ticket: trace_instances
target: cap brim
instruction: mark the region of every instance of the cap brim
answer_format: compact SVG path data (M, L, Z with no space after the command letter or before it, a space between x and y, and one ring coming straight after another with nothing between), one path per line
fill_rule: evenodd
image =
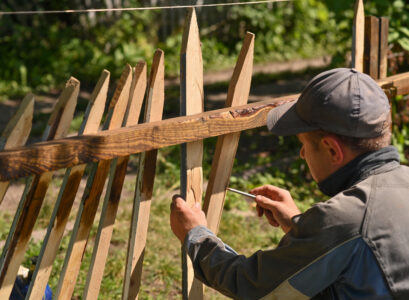
M296 105L297 101L293 101L279 106L273 109L268 113L267 120L267 126L270 131L274 134L280 136L296 135L297 133L307 132L319 129L318 127L311 126L301 119L298 115L296 111Z

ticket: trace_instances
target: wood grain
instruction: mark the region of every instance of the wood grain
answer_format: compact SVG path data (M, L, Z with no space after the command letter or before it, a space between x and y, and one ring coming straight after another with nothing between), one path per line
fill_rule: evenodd
M360 72L364 72L364 52L365 20L364 7L363 0L356 0L355 4L354 15L353 27L352 46L352 67Z
M0 138L0 149L9 149L15 147L21 146L25 144L31 131L33 114L34 110L34 95L28 94L24 98L17 111L10 120L6 126ZM3 200L9 185L9 181L0 182L0 205Z
M365 56L364 65L364 72L369 75L375 80L379 78L379 21L377 17L371 16L367 16L365 19L365 41L364 58Z
M54 296L59 299L71 299L74 289L89 235L99 203L99 200L102 193L109 170L111 160L103 160L93 165L90 172L78 211L64 263L58 285ZM107 117L103 128L108 130L120 128L122 124L128 102L132 76L132 68L128 64L124 69L120 78L118 84L110 103Z
M97 299L102 281L109 248L112 236L113 228L115 221L128 164L129 156L123 156L115 159L111 167L108 185L102 209L98 228L94 244L94 248L82 299ZM141 62L136 65L132 81L126 116L125 117L124 126L128 126L137 125L141 109L146 88L146 62Z
M180 59L180 112L181 116L192 115L202 113L204 109L203 74L203 67L201 47L199 32L196 15L194 8L190 8L187 13L184 29ZM181 145L181 164L180 175L181 185L180 190L182 196L190 206L202 202L203 184L202 162L203 158L203 140L197 141ZM195 278L192 263L184 249L182 247L182 295L183 299L203 299L203 284Z
M379 18L380 27L379 38L379 79L382 79L387 77L388 52L388 37L389 23L389 19L385 17L380 17L382 18Z
M8 299L12 289L19 267L23 260L25 252L44 199L49 184L52 178L52 172L47 172L40 175L36 175L32 181L30 186L23 195L17 212L14 219L6 244L3 250L0 275L0 299ZM72 77L68 81L52 112L43 135L43 140L49 140L61 138L66 135L73 117L79 91L79 81Z
M299 99L297 94L235 107L224 108L190 116L174 118L147 124L141 124L100 133L93 135L87 135L34 144L29 146L16 148L0 152L0 181L14 179L53 170L70 167L81 164L133 154L183 143L259 127L266 125L266 116L271 109L282 104ZM380 81L384 87L393 83L397 95L406 94L409 87L409 72L399 74L399 79L390 76Z
M403 74L399 74L388 77L384 79L378 80L378 85L380 85L384 90L387 94L392 93L391 97L392 96L402 95L409 94L409 73L401 73Z
M137 299L140 288L142 272L142 265L144 256L147 237L150 211L155 175L157 154L157 150L152 150L145 153L142 153L140 157L134 199L128 248L125 275L124 279L122 299ZM144 122L146 123L158 121L162 119L164 100L164 54L162 50L158 49L154 55L149 81L147 98L145 107Z
M240 132L220 136L217 141L215 154L213 159L211 171L208 182L203 209L207 217L209 229L217 233L223 209L226 191L228 186L240 136ZM254 46L254 34L247 32L229 87L228 97L225 106L238 106L246 103L249 95L252 75Z
M42 246L26 297L28 299L41 299L43 295L52 270L53 264L57 254L74 200L85 169L85 165L79 165L67 169L59 193ZM92 94L85 113L78 135L97 132L99 128L104 110L108 89L110 73L104 69Z

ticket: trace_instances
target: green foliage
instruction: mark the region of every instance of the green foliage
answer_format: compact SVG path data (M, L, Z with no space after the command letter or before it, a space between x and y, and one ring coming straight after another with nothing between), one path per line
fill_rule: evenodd
M391 102L392 106L393 130L392 140L392 144L397 148L400 154L400 158L402 163L409 164L409 100L408 96L397 96Z
M86 19L84 15L78 14L59 16L61 15L42 15L22 16L18 18L7 16L0 19L0 54L2 65L0 72L0 93L20 95L27 92L29 88L34 88L38 91L44 91L53 86L60 85L71 75L85 82L94 82L104 68L113 72L114 78L118 77L125 63L135 64L142 59L151 60L156 42L155 33L156 27L150 22L155 13L148 11L122 13L120 18L103 14L96 15L94 19ZM36 9L64 9L71 8L68 1L53 5L43 6L42 1L37 1ZM134 6L138 5L136 1L130 1L130 5ZM7 10L7 5L2 3L1 8Z
M118 78L126 62L132 65L143 59L150 63L155 48L160 47L165 51L166 57L165 61L167 74L174 76L179 74L179 54L183 29L180 25L172 29L168 36L160 38L163 24L164 11L140 11L109 14L103 13L92 16L84 14L4 16L0 19L0 59L2 67L0 71L0 95L22 96L32 89L36 91L47 91L50 87L61 86L69 76L77 77L81 82L83 87L93 85L103 68L110 70L113 78ZM219 7L213 11L218 16L218 22L206 20L213 12L206 7L197 11L201 33L203 58L205 70L219 69L234 66L245 32L250 31L256 34L255 45L255 62L284 60L325 55L333 55L334 63L345 66L346 53L350 51L353 11L353 1L343 1L295 0L297 1L251 5ZM390 17L390 42L393 49L409 50L409 4L401 0L376 0L365 3L366 14ZM14 3L0 3L0 9L7 10L35 9L40 10L66 9L84 7L82 1L62 1L45 4L42 0L28 2L18 1ZM141 1L131 0L129 6L139 6Z

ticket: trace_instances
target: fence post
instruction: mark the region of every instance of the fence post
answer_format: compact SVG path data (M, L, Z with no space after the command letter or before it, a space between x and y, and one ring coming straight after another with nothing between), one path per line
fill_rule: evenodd
M363 72L364 68L364 44L365 22L364 7L363 0L356 0L355 4L354 17L353 29L352 46L352 67L359 71L359 72Z
M34 273L33 274L26 298L34 300L42 298L52 270L53 264L59 248L73 203L85 169L86 165L84 164L67 169L59 193L47 230L46 236L44 238ZM80 129L78 135L94 133L98 131L105 106L108 88L110 73L104 69L92 94L86 110L82 124Z
M388 45L388 37L389 23L389 19L385 17L380 17L382 18L379 18L380 27L379 32L379 44L380 42L379 51L379 78L377 79L382 79L387 77L387 73L388 53L389 48Z
M34 110L34 95L28 94L23 100L18 110L9 122L0 137L0 149L2 150L24 145L28 138L29 134L31 130L33 114ZM1 204L8 188L10 181L2 181L0 184L0 204Z
M47 190L52 177L52 172L48 172L34 176L32 182L28 183L22 197L5 245L3 251L0 275L0 299L8 299L12 290L20 264L22 263L27 246ZM79 81L72 77L68 81L51 115L45 131L43 135L43 140L47 141L64 137L68 131L74 112L79 91Z
M374 16L367 16L365 19L365 47L364 51L365 55L364 66L364 72L371 76L372 78L376 80L384 78L387 76L388 40L388 34L389 22L388 18L383 17L379 18Z
M147 237L150 210L155 176L157 155L157 150L152 150L141 154L139 163L133 207L128 247L122 299L137 299L140 288L142 272L142 267ZM164 100L164 54L162 50L158 49L154 55L149 81L144 121L146 123L158 121L162 119Z
M371 76L375 81L379 76L379 21L377 17L371 16L367 16L365 19L365 41L364 58L365 56L364 65L364 72Z
M180 112L181 116L187 116L202 113L204 109L203 72L202 54L201 49L198 25L195 10L191 7L187 13L182 43L180 59ZM203 140L197 141L181 145L181 162L180 177L181 185L180 190L182 196L190 206L192 206L202 201L203 177L202 171L203 149ZM182 295L183 299L203 299L203 284L194 277L193 267L191 261L186 252L182 246Z
M73 231L70 240L61 274L55 294L55 299L71 299L74 289L89 235L99 203L99 200L109 171L111 160L102 160L92 166L78 212ZM110 104L108 114L103 128L109 130L121 127L124 115L126 110L131 82L132 69L128 64L124 69Z
M114 159L115 163L111 165L109 180L100 217L99 224L94 244L94 248L82 299L97 299L99 292L110 245L114 225L128 164L129 156L122 156ZM128 126L137 125L141 109L146 88L146 66L145 62L141 62L135 67L128 104L128 107L124 123L124 126Z
M227 185L228 186L240 136L240 132L220 136L217 142L215 154L213 160L204 202L204 208L207 218L209 229L217 233L223 209ZM225 105L226 107L233 106L231 107L242 105L247 103L249 94L252 75L253 63L254 39L254 34L248 32L245 37L241 51L229 85L228 93Z

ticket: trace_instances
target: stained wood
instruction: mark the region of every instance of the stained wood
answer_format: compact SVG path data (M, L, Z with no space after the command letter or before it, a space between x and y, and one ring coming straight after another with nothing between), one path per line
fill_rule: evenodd
M152 195L156 168L157 150L152 150L141 154L136 182L131 224L124 281L122 299L136 299L139 293L142 273L142 265L144 256L147 237L149 218ZM164 101L164 54L162 50L158 49L154 55L149 81L147 99L145 108L144 123L160 121L162 117Z
M81 164L133 154L183 143L259 127L266 125L266 116L271 109L288 102L298 99L299 94L286 96L230 108L226 108L210 111L195 115L175 118L113 130L96 134L62 139L45 143L38 143L25 147L16 148L0 152L0 181L9 180L53 170L70 167ZM399 81L395 78L393 82L397 95L406 94L409 87L409 72L400 74ZM393 84L389 77L378 82L385 86L389 83Z
M215 154L213 160L204 202L204 210L207 217L209 229L217 234L224 204L226 189L228 185L233 166L238 144L240 136L240 132L220 136L217 141ZM247 32L229 87L229 91L225 106L238 106L247 103L250 89L253 65L254 41L254 34Z
M34 107L34 95L28 94L24 98L17 111L10 120L6 126L0 138L0 149L9 149L14 147L21 146L25 144L28 138L29 134L31 130ZM0 182L0 205L3 200L9 185L9 181Z
M103 190L111 162L110 160L103 160L93 165L91 169L77 215L63 267L55 295L59 299L71 299L75 286L88 238L95 216L99 204L99 200ZM108 115L103 128L109 130L121 127L127 106L132 76L132 68L128 64L123 71L109 106Z
M401 73L403 74L399 74L382 79L378 81L378 84L388 93L392 92L393 96L409 94L409 73Z
M68 168L65 174L59 193L42 246L32 278L26 298L35 300L43 297L45 288L50 276L55 258L57 254L74 200L85 169L85 165L79 165L72 168ZM108 89L110 73L104 69L92 94L89 102L78 134L94 133L98 131L105 106Z
M356 0L355 4L354 15L353 30L352 43L352 67L361 72L365 71L364 70L364 44L365 26L365 22L364 7L363 0Z
M389 19L385 17L380 17L382 18L379 18L380 27L379 38L379 79L387 78L388 51L388 37L389 23Z
M182 42L180 61L180 73L181 79L180 92L181 96L180 101L181 116L198 114L203 112L204 108L203 85L203 67L201 47L199 32L195 10L189 9L186 17L185 26ZM181 171L180 175L181 185L181 194L188 204L192 206L196 203L201 203L202 199L203 175L202 171L203 149L203 140L197 141L181 145ZM203 299L203 284L195 278L192 263L182 247L182 295L183 299Z
M379 78L379 21L377 17L371 16L367 16L365 19L365 45L364 54L365 58L364 67L364 72L371 76L375 80Z
M36 175L32 181L30 186L22 197L18 212L16 214L5 246L3 250L0 275L0 299L8 299L12 289L19 267L23 260L28 243L50 182L52 178L52 173L48 172L40 175ZM79 91L79 81L72 77L68 81L52 112L45 131L43 135L43 140L49 140L61 138L66 135L73 117Z
M111 167L109 181L102 209L97 233L94 244L94 248L82 299L97 299L99 292L106 262L108 256L108 252L118 208L122 189L128 165L129 156L123 156L115 159L115 164ZM146 62L141 62L136 65L132 81L127 111L124 124L126 126L136 125L138 122L144 95L146 88Z

